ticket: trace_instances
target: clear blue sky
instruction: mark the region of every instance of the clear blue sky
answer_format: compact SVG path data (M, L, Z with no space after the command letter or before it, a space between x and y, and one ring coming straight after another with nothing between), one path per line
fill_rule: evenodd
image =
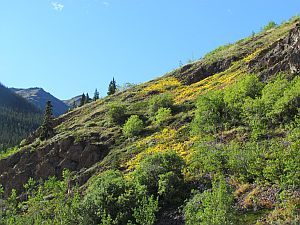
M66 99L85 92L93 93L97 87L103 97L106 93L109 81L114 76L119 84L127 82L140 83L162 75L178 66L179 61L185 62L190 59L198 59L208 52L221 45L246 37L254 31L259 31L262 26L272 20L278 23L300 13L300 0L164 0L34 0L0 0L0 82L10 87L42 87L59 98Z

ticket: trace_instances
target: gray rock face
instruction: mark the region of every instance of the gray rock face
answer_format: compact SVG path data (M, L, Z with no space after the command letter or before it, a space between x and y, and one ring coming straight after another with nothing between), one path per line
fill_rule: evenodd
M217 73L218 73L222 72L226 70L231 66L233 62L238 61L238 60L243 58L244 55L241 55L237 57L237 56L224 60L217 61L209 64L204 61L200 61L197 66L194 66L194 64L190 64L183 66L180 70L179 75L175 75L176 78L185 84L188 85L192 84L204 79Z
M53 113L55 116L59 116L63 114L68 111L69 107L69 106L49 93L45 91L41 88L35 88L23 89L11 88L11 90L15 92L17 94L26 99L31 103L41 110L43 111L45 107L47 101L51 100L53 107Z
M16 189L19 193L23 191L23 186L31 176L36 180L42 179L46 179L50 176L55 176L61 179L62 172L65 168L71 171L79 171L83 169L87 169L104 158L108 152L108 148L103 144L93 144L88 142L74 143L74 137L69 137L56 143L52 143L42 148L35 151L30 151L30 149L25 149L7 158L0 161L0 182L7 191L4 195L8 195L12 188Z
M284 38L279 40L271 45L266 49L261 52L252 60L251 60L249 64L249 68L252 72L259 73L264 81L273 75L282 72L286 72L294 74L300 74L300 22L295 28L291 30L289 34Z

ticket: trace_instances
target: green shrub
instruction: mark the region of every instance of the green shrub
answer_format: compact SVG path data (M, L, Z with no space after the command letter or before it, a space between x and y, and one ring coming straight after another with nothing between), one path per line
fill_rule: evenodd
M97 176L97 178L89 187L83 201L83 207L85 224L112 224L117 225L138 224L143 225L141 224L151 225L155 222L158 209L158 200L151 196L148 196L145 187L125 179L121 171L109 170Z
M247 98L244 103L242 107L242 115L244 123L248 125L251 129L251 136L255 139L257 139L267 134L268 130L268 121L266 117L266 106L263 101L259 98L254 99L250 98Z
M136 115L132 115L127 121L124 125L123 128L123 132L125 136L129 137L133 137L139 135L142 131L144 127L143 121Z
M173 97L169 94L159 94L161 95L157 95L151 98L149 102L149 106L150 114L154 115L160 108L172 108L174 104L174 102Z
M126 106L120 103L120 104L115 103L110 105L109 104L109 108L108 115L111 121L117 124L121 124L125 121L126 115Z
M223 173L224 168L226 160L226 157L224 149L222 146L218 147L214 146L209 146L197 145L199 146L195 146L193 156L189 161L189 163L187 167L187 169L191 177L201 180L201 178L202 178L208 174L212 174Z
M93 184L88 187L87 193L84 198L83 205L84 209L86 213L86 219L87 224L99 224L105 222L103 221L111 220L113 224L126 224L128 220L132 219L130 207L134 205L135 199L134 193L130 191L131 187L129 187L120 171L109 170L101 174Z
M192 129L193 133L197 134L202 133L215 133L223 129L224 128L224 124L226 121L226 109L225 104L223 100L223 93L220 91L214 91L210 92L205 95L201 95L197 101L196 105L197 109L196 112L195 117L192 123Z
M266 26L262 28L262 31L267 31L271 29L276 27L277 25L274 21L270 21Z
M158 211L159 207L158 206L158 200L153 197L149 197L144 196L142 199L137 202L137 206L138 207L134 208L134 217L137 223L137 224L144 225L151 225L155 223L156 219L156 215L155 215Z
M285 122L289 122L294 119L294 117L298 114L300 106L300 80L299 76L296 76L290 83L288 87L284 92L282 97L278 99L277 100L273 106L271 112L266 115L270 117L273 122L273 123L278 124Z
M228 187L224 178L220 176L219 180L215 180L212 185L212 189L205 191L201 194L196 194L186 205L184 209L185 221L187 225L203 224L204 225L228 225L235 224L235 218L233 206L233 196Z
M159 125L161 125L165 123L171 118L172 114L172 112L170 108L160 108L157 112L155 116L155 123Z
M230 115L231 124L233 125L237 125L241 123L241 119L242 107L247 98L255 99L256 97L261 95L261 91L263 87L263 83L259 81L257 76L253 75L248 75L245 77L243 77L243 79L238 81L237 83L230 87L225 90L224 95L224 100L227 108Z
M63 181L57 181L54 177L50 177L47 181L40 181L38 187L36 182L31 178L28 181L24 186L25 190L22 200L17 197L17 192L13 189L10 196L0 203L4 213L0 218L0 224L6 224L10 225L21 224L64 224L68 225L75 224L83 224L80 215L80 197L78 187L70 187L70 173L66 171L63 174ZM1 195L2 190L0 190Z
M169 151L165 153L157 153L153 155L149 156L143 160L137 169L135 170L133 175L137 183L146 187L149 194L155 196L159 196L161 201L170 202L176 202L182 198L183 176L181 171L185 162L173 151Z

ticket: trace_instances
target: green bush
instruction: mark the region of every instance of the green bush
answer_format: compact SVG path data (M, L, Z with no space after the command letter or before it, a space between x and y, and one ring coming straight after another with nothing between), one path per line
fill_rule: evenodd
M80 215L80 195L77 187L70 187L70 173L66 171L63 174L63 181L57 181L54 177L50 177L47 181L41 182L40 180L38 188L36 183L31 177L24 186L25 190L22 199L17 197L17 192L13 189L10 196L1 203L2 209L6 209L0 213L0 224L14 225L17 224L64 224L68 225L75 224L83 224ZM4 191L0 189L0 194Z
M204 225L228 225L235 224L235 218L233 206L233 196L228 187L224 178L220 177L219 179L214 181L212 185L212 189L204 191L202 194L196 194L186 205L184 209L185 221L187 225L203 224Z
M294 117L298 114L300 106L300 80L299 76L296 76L290 83L286 89L283 93L282 97L278 99L277 100L273 106L271 112L266 115L270 117L273 122L273 123L278 124L285 122L289 122L294 119Z
M165 123L171 118L172 114L172 112L170 108L160 108L157 112L155 116L155 123L159 125L161 125Z
M134 208L134 217L137 223L137 224L144 225L151 225L155 223L156 219L156 215L155 215L158 211L159 207L158 206L158 200L151 196L152 197L148 197L144 196L142 199L137 202L137 206L138 207Z
M226 105L228 112L230 116L230 123L233 125L238 125L241 123L241 119L242 107L245 101L250 98L255 99L256 97L261 95L261 91L263 87L263 83L259 81L257 76L253 75L248 75L242 79L232 86L226 89L224 93L224 101Z
M277 25L274 21L270 21L266 26L262 28L262 31L267 31L271 29L276 27Z
M222 146L204 146L200 144L200 145L194 147L193 157L189 160L189 162L187 166L187 172L188 170L190 176L195 179L202 180L202 178L209 174L222 174L224 171L227 160L224 147Z
M146 187L149 194L151 195L160 197L160 200L167 202L176 202L182 198L182 194L183 180L182 170L184 162L174 151L169 151L165 153L157 153L153 155L149 156L143 160L137 169L135 170L133 175L137 183L141 185Z
M259 98L254 99L250 98L247 98L244 103L242 107L242 115L244 123L248 125L251 129L251 134L254 139L257 139L267 134L268 130L268 121L266 117L266 106L263 101Z
M248 124L252 131L252 137L257 138L264 135L268 133L269 130L273 128L277 125L284 123L291 122L297 114L300 106L300 80L297 76L290 82L283 76L279 76L273 81L268 83L262 90L262 95L255 98L246 97L241 108L242 110L242 116L244 124Z
M123 132L125 136L129 137L133 137L139 135L142 131L144 127L143 121L136 115L132 115L127 121L124 125L123 128Z
M161 108L172 108L174 104L174 101L172 95L168 94L159 94L161 95L157 95L151 98L149 102L149 106L150 114L153 115Z
M156 217L155 215L158 210L158 200L151 196L148 196L145 187L136 184L125 179L121 171L109 170L98 176L96 180L90 185L84 198L83 204L85 224L112 224L117 225L138 224L142 225L143 224L150 225L154 224Z
M109 104L109 108L108 115L111 121L117 124L121 124L125 121L126 115L126 106L120 103L120 104L115 103L110 105Z
M223 100L223 93L220 91L213 91L211 92L210 92L205 95L201 95L197 101L196 105L197 109L196 112L195 117L192 123L192 129L193 133L197 134L202 133L215 133L223 129L224 127L224 123L226 122L226 118L227 114L225 104Z
M112 224L126 224L128 220L132 219L131 214L130 206L134 205L135 199L134 193L128 190L131 189L126 182L121 172L112 170L110 170L101 174L94 183L90 185L84 198L83 205L84 209L87 214L85 219L88 224L99 224L105 222L102 220L109 220L113 221Z

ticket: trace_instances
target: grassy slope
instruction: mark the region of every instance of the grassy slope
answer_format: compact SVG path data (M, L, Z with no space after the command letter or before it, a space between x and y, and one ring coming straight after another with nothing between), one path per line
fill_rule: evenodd
M49 141L61 139L71 135L76 137L78 141L87 139L95 133L97 133L101 136L115 136L116 143L111 148L110 155L99 164L106 163L108 167L112 164L111 160L122 160L121 165L127 168L131 168L142 157L140 155L172 148L179 152L182 155L187 155L189 143L194 141L188 137L183 137L184 128L193 117L194 109L194 101L199 95L203 94L212 89L220 89L232 84L235 80L243 77L248 72L247 63L253 58L262 50L277 40L284 37L294 26L296 22L291 22L283 25L275 29L259 34L253 37L244 39L236 43L208 54L204 59L193 63L192 68L197 68L199 63L208 63L242 53L245 57L237 62L234 62L230 68L223 72L216 74L198 82L187 86L183 84L173 76L181 70L176 70L162 77L134 87L124 91L89 104L85 106L67 114L60 119L65 122L56 127L58 135ZM163 129L159 129L146 120L147 125L145 134L138 138L133 140L128 140L123 137L120 126L116 126L108 121L106 114L108 109L107 105L112 102L122 102L128 106L128 114L135 114L148 116L147 103L153 93L171 93L175 98L177 109L170 124ZM150 148L146 146L154 139L156 144ZM119 157L121 153L122 157Z
M181 155L188 155L190 143L194 141L187 135L181 135L192 118L194 113L194 102L198 96L214 89L221 89L228 86L247 73L248 69L248 62L256 56L261 51L279 39L285 37L288 32L294 27L299 20L295 19L269 31L260 33L254 36L243 39L234 44L227 45L219 48L208 54L204 58L194 62L189 70L191 72L196 69L202 64L208 64L238 55L245 56L240 60L232 63L231 67L223 72L215 74L205 79L187 86L183 84L174 76L180 74L180 68L167 74L162 77L134 87L91 103L77 109L62 116L58 120L58 126L55 128L57 135L45 142L39 143L39 146L34 143L34 147L39 147L45 146L52 142L58 141L70 136L74 136L78 142L82 140L88 140L96 134L104 139L111 138L115 140L114 145L110 146L110 154L99 164L105 164L109 167L118 164L130 169L142 156L140 155L172 148L176 149ZM126 139L122 134L122 128L114 124L110 123L106 115L108 108L108 104L115 102L121 102L127 105L128 114L134 114L143 115L146 119L148 115L147 105L154 92L155 94L164 93L170 93L174 96L177 109L174 114L170 124L163 129L153 126L149 120L145 120L147 126L143 135L136 139ZM155 139L155 145L148 149L146 144Z
M183 84L174 76L180 74L180 69L171 72L162 77L134 87L124 91L89 104L68 113L58 119L58 126L55 128L57 135L45 142L39 142L37 147L45 146L52 142L56 142L64 139L70 136L74 136L76 141L87 140L90 142L104 142L108 139L113 140L112 144L109 147L109 153L103 160L93 167L82 173L88 173L94 176L105 169L112 168L116 168L127 171L132 171L144 156L156 152L162 152L172 148L187 160L189 159L192 146L195 141L196 137L190 136L188 128L189 124L193 117L195 110L194 103L196 98L210 90L217 89L221 89L231 85L238 79L242 79L249 69L248 62L256 56L261 51L279 39L284 37L295 25L295 21L284 24L276 28L239 41L235 44L225 46L210 53L200 60L193 63L190 69L190 73L202 64L208 64L240 54L243 58L235 62L226 71L215 74L205 79L187 86ZM141 136L132 139L128 139L123 136L121 127L111 123L106 114L108 110L108 105L113 102L123 102L127 107L128 111L128 115L134 114L141 115L145 122L146 126L145 131ZM175 110L170 123L163 127L159 127L152 124L149 118L147 106L149 100L153 94L170 93L175 97ZM256 220L257 215L251 215L244 220Z

